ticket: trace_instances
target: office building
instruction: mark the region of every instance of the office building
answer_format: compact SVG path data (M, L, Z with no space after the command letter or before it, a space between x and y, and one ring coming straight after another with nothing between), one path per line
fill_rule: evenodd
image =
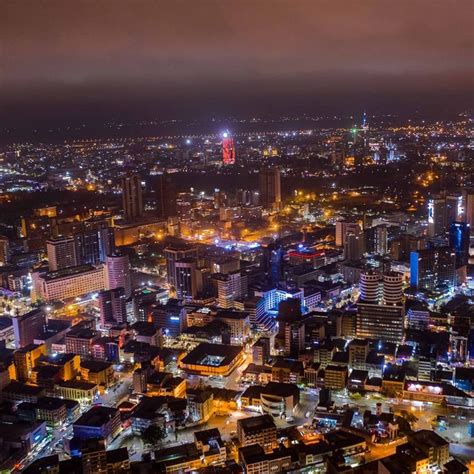
M368 303L375 303L379 302L380 296L380 287L381 277L378 272L373 270L369 270L361 273L360 276L359 286L360 292L360 299Z
M189 246L183 246L181 247L169 247L165 248L164 252L166 260L167 274L167 280L169 284L172 288L176 288L176 262L183 259L190 258L198 258L198 253L197 248Z
M241 447L253 445L260 445L266 452L270 452L278 446L277 437L277 431L276 426L271 415L265 414L265 415L240 419L237 422L237 434Z
M428 201L428 233L430 237L443 236L447 233L452 223L463 217L462 195L439 195L432 198Z
M449 247L439 247L431 249L426 249L410 253L410 283L412 288L420 290L433 290L441 286L454 287L456 283L456 255L454 250Z
M74 436L81 440L85 440L93 438L98 439L103 439L107 442L112 440L117 435L121 429L120 413L118 409L104 406L93 406L77 420L73 423L73 430Z
M403 305L388 305L373 303L366 303L361 301L357 304L356 327L356 337L363 339L374 339L397 343L401 343L404 335L404 321L405 311Z
M224 165L231 165L235 163L236 157L236 151L234 141L232 137L230 136L229 132L223 132L222 149L222 159Z
M259 178L260 192L260 205L267 209L278 209L281 204L281 180L279 167L274 167L272 168L264 168L260 170Z
M9 260L9 240L8 238L4 236L0 236L0 268L1 266L5 266L8 264Z
M106 287L106 273L103 265L96 266L88 265L83 265L46 273L36 271L32 273L32 297L33 301L37 301L41 300L45 302L57 301L84 296L84 295L101 291Z
M396 305L402 303L403 293L403 274L396 272L388 272L383 275L383 300L384 304L389 305Z
M177 206L176 202L177 196L176 186L175 182L171 176L165 173L158 176L156 191L156 216L159 218L166 219L177 215Z
M31 343L18 349L13 353L13 358L16 371L17 380L21 382L27 382L31 378L32 370L36 367L38 359L43 355L46 355L46 347L43 343L39 345Z
M454 249L456 257L456 269L467 265L469 261L470 232L470 226L465 222L454 222L450 225L449 238L449 243L450 247Z
M346 221L342 220L343 221L337 221L336 223L335 238L335 242L336 246L344 247L346 241L346 237L349 233L358 235L361 231L360 225L355 222Z
M105 263L107 255L113 254L115 250L115 245L113 228L104 226L94 229L88 229L74 234L76 253L78 264L85 264L96 265L100 263Z
M225 309L229 308L233 308L236 301L244 297L246 292L243 286L242 276L240 270L236 270L227 274L216 274L211 277L217 285L218 306Z
M196 272L197 268L197 260L193 258L185 258L175 262L176 288L176 294L178 298L188 300L193 299L198 294L197 276Z
M140 177L136 175L122 177L122 200L125 220L132 221L143 216L143 212L144 208L143 203L142 189Z
M126 299L125 290L122 286L111 290L106 290L99 293L98 299L101 327L104 328L127 322L126 305Z
M345 237L344 250L344 258L349 261L356 261L361 259L365 250L364 234L359 231L356 233L348 232Z
M131 280L129 258L126 254L115 253L106 257L106 287L110 290L122 287L125 291L126 298L130 297L132 292L131 285Z
M42 308L38 308L22 315L12 318L15 338L15 345L17 349L22 348L33 343L36 338L43 334L46 323L46 315Z
M386 255L388 252L388 227L385 225L378 225L364 230L365 240L365 246L366 250L369 254L382 255Z
M463 198L464 206L464 217L463 221L467 223L470 227L472 233L474 226L474 191L465 191Z
M71 237L58 237L47 240L46 245L48 260L49 271L56 271L79 265L78 257L76 253L76 248L74 239Z
M364 339L355 339L350 341L348 346L349 358L349 366L351 369L362 370L366 370L366 360L369 353L369 341Z

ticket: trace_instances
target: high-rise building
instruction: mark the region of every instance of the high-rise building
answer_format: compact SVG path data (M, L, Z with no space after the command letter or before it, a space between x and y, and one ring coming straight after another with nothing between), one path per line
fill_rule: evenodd
M281 203L281 182L280 171L278 167L274 167L272 168L264 168L260 170L259 178L260 190L260 205L267 209L276 209L280 207Z
M234 164L236 159L236 151L234 141L232 137L230 136L229 132L224 132L223 135L222 145L222 149L223 165L229 165Z
M120 287L117 288L100 292L98 298L100 317L101 327L103 328L126 322L127 318L126 311L126 297L124 288Z
M431 249L427 249L411 252L410 259L410 281L411 287L420 290L433 290L438 287L445 285L449 287L455 286L456 282L456 255L454 250L449 247L439 247Z
M167 281L171 287L176 288L176 269L175 265L176 261L181 260L187 258L198 258L198 253L197 248L190 246L184 246L180 247L169 247L165 248L164 253L166 259L167 275Z
M366 370L366 360L369 353L369 341L365 339L355 339L350 342L348 346L349 360L349 367L353 369Z
M366 339L379 339L389 342L400 343L403 341L404 329L404 320L405 312L403 304L397 305L388 305L372 303L367 303L360 301L357 305L358 308L356 318L356 337Z
M467 265L469 260L470 232L470 226L465 222L453 222L450 227L449 240L450 247L451 247L455 250L456 258L456 269Z
M363 302L370 303L378 303L380 299L380 287L381 277L378 272L373 270L368 270L370 271L361 272L360 277L359 287L360 291L360 298Z
M397 305L401 303L403 298L403 274L398 272L388 272L383 275L383 300L384 304L389 305Z
M344 247L346 240L346 235L350 233L357 234L361 232L360 226L358 223L341 220L336 222L335 242L336 246Z
M470 190L463 193L463 207L464 205L463 213L464 217L462 220L470 226L471 232L473 232L474 226L474 191Z
M197 266L197 262L195 258L185 258L175 262L176 290L177 297L181 299L193 299L197 295L198 291L196 274Z
M55 271L79 265L74 238L70 237L58 237L47 240L46 245L49 269L51 271Z
M15 338L15 345L17 349L21 348L33 343L35 339L43 334L46 323L46 314L40 307L22 315L17 316L12 319Z
M114 230L110 227L103 226L95 229L89 229L79 232L74 235L76 250L76 255L78 259L78 264L90 264L94 265L106 262L106 256L112 254L115 250Z
M143 205L143 201L141 181L139 175L133 175L131 176L126 176L122 178L122 197L124 216L127 221L131 221L142 216L144 208Z
M128 255L119 253L115 253L106 257L106 286L108 290L110 290L122 287L125 291L126 298L128 299L131 295L132 290L131 285L130 264Z
M9 240L8 238L4 236L0 236L0 266L5 266L8 264L9 258Z
M176 186L175 182L169 174L160 174L158 178L156 190L156 213L157 217L165 219L176 216L177 214L177 209L176 198L177 200Z
M344 247L344 258L349 261L356 261L361 259L363 255L365 247L364 235L361 231L357 233L350 233L346 234L345 242Z
M443 195L435 196L428 201L428 233L430 237L441 236L445 236L446 232L449 230L451 223L461 218L463 213L462 196L460 195Z
M365 237L366 251L371 254L384 255L388 254L388 227L385 225L380 225L368 228L364 232Z
M235 301L241 299L244 295L242 277L240 270L236 270L227 274L217 274L213 276L213 281L214 279L217 285L218 306L225 309L234 307Z

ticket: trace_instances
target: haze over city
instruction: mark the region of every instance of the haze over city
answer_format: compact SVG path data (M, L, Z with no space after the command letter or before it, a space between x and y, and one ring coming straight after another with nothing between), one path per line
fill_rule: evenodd
M472 1L180 0L0 1L0 471L16 473L251 473L467 474L474 469L474 140L472 124L474 44Z

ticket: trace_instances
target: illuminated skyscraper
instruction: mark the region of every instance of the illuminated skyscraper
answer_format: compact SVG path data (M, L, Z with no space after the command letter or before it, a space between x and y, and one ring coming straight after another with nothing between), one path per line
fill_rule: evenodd
M124 216L127 221L131 221L143 215L143 202L141 182L138 175L122 177L122 196Z
M279 168L276 167L272 168L265 168L260 170L259 180L260 182L260 203L264 208L271 209L278 208L281 203L281 181Z
M468 264L469 258L470 232L470 226L465 222L453 222L450 227L449 240L450 246L455 250L456 258L456 268L462 267Z
M74 238L70 237L58 237L50 239L46 242L46 247L48 259L49 271L55 271L79 265Z
M411 252L410 257L410 281L412 288L422 290L433 290L440 286L454 287L456 283L456 275L455 262L456 258L455 251L450 247L436 247L438 248L420 250Z
M223 163L226 165L234 164L236 159L236 153L234 141L228 132L223 133L222 147L223 159Z
M116 253L106 257L107 283L107 289L112 290L120 287L124 288L126 297L129 298L131 295L131 282L129 258L128 255Z

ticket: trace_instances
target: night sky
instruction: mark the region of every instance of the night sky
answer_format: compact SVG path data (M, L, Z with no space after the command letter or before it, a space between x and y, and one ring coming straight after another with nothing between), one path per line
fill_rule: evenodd
M188 117L210 117L216 114L253 114L307 112L352 112L365 108L371 111L413 111L420 108L437 113L466 110L473 106L474 39L473 32L474 3L470 0L192 0L187 1L131 0L0 0L0 125L115 118Z

